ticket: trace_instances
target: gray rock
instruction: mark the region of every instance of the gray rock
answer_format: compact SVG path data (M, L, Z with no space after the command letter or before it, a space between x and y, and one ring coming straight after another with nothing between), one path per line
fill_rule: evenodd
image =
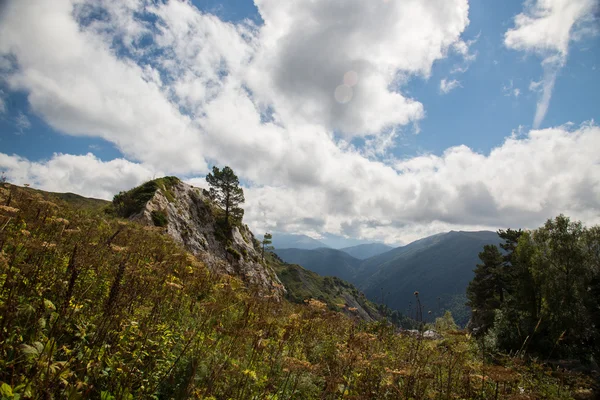
M233 227L229 235L224 232L219 232L215 212L217 206L209 199L204 191L182 182L178 182L168 189L168 194L161 189L157 190L153 197L146 205L141 212L131 217L131 219L148 226L153 226L152 211L160 211L167 215L168 222L166 228L167 233L205 264L212 272L238 276L249 286L256 286L262 294L272 294L279 298L285 293L285 289L274 271L266 264L261 262L260 248L252 233L247 226Z

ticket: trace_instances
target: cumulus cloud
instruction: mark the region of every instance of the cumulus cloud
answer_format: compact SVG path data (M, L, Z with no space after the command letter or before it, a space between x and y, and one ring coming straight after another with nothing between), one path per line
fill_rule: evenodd
M148 167L122 159L116 159L109 161L103 161L90 153L79 156L64 154L55 154L48 160L33 162L19 156L0 153L0 170L4 172L9 182L20 184L28 184L44 190L58 192L72 192L95 198L110 199L121 190L127 190L155 176L156 172Z
M440 82L440 91L442 94L446 94L455 89L462 86L461 85L460 81L453 79L452 80L442 79Z
M504 43L508 48L537 54L543 58L542 65L544 70L544 74L540 87L540 92L533 124L535 129L540 126L547 112L556 80L559 72L565 64L568 56L569 43L582 37L587 34L594 34L598 32L589 25L598 6L597 0L537 0L525 2L523 12L514 17L515 27L508 30L504 37Z
M284 121L298 123L317 123L329 130L336 130L348 135L376 134L388 127L420 119L423 115L422 104L403 95L397 88L397 82L409 73L428 77L434 61L443 57L452 46L462 43L461 51L468 51L468 47L459 37L468 24L468 4L466 0L434 0L426 4L418 0L395 1L321 0L306 2L284 2L276 0L257 0L256 4L265 23L259 33L259 45L254 66L248 71L249 84L260 100L274 105Z
M424 155L396 161L393 165L368 160L356 152L331 149L330 156L322 160L313 179L320 181L315 185L308 178L305 185L268 184L246 186L245 219L256 232L271 231L299 232L315 236L327 232L344 236L386 241L390 243L405 243L423 236L453 229L493 229L511 227L535 228L552 216L563 213L589 223L600 224L600 157L596 150L600 145L600 127L590 123L576 128L570 125L512 135L488 154L481 154L465 146L451 147L440 156ZM0 169L6 170L10 180L19 183L29 183L48 190L61 191L69 190L95 197L110 198L116 192L133 186L157 174L152 168L123 160L101 161L90 154L83 156L57 155L45 162L30 162L19 157L0 154ZM205 187L204 178L190 178L189 183Z
M326 232L398 243L445 230L534 226L561 211L591 222L598 216L598 156L589 149L598 148L599 128L593 125L530 132L519 138L511 137L489 154L480 154L464 146L451 148L440 156L426 155L399 161L387 154L405 125L423 118L423 105L402 92L409 77L429 77L433 63L453 51L468 57L470 44L460 38L469 21L467 0L397 1L322 0L290 2L255 0L265 25L226 23L182 0L154 3L108 0L56 0L51 3L30 0L8 1L0 18L0 55L14 59L14 67L2 73L9 88L27 93L30 110L58 131L70 135L100 137L116 145L125 158L102 162L91 154L80 156L58 154L43 162L0 154L0 166L12 181L55 191L69 191L109 199L115 193L162 174L177 174L200 185L209 164L230 165L246 183L246 222L260 233L262 229L318 234ZM356 135L367 144L359 147L351 143Z
M88 29L82 29L77 20L78 10L70 0L59 0L51 2L23 1L8 1L0 18L0 53L10 54L16 58L19 68L5 77L10 89L27 91L29 104L34 112L42 116L52 127L67 134L85 136L97 136L116 144L123 153L136 160L153 163L174 172L193 170L202 171L207 167L203 159L180 149L185 148L201 148L201 139L189 117L180 113L176 105L170 102L158 83L146 78L151 67L143 67L130 61L116 57L105 36L95 30L95 26L91 24ZM36 21L25 28L22 21Z

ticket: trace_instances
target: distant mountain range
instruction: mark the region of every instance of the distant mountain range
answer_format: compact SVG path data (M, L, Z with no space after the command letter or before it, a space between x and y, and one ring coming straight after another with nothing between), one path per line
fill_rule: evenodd
M281 259L288 263L300 265L311 271L323 276L334 276L348 281L352 280L360 267L361 261L340 250L327 248L311 249L276 249L275 252Z
M339 249L357 259L364 260L375 256L389 251L393 249L393 247L380 243L371 243L367 244L363 244Z
M305 235L296 234L274 233L273 235L272 244L275 249L288 249L292 248L297 249L312 249L325 248L329 247L324 243Z
M371 300L385 304L410 316L416 314L416 301L414 292L418 291L425 319L432 320L448 309L452 312L457 322L464 325L468 321L469 312L465 304L466 300L465 294L466 288L473 276L473 270L479 261L478 254L485 244L498 244L501 240L495 232L487 231L472 232L452 231L421 239L402 247L395 248L362 260L341 250L329 249L298 249L276 250L277 254L286 262L298 264L321 275L337 276L354 284ZM355 245L350 251L361 258L367 252L356 251Z
M312 250L322 248L332 248L323 242L312 238L306 235L298 234L274 233L272 241L273 246L278 250L283 249L297 249ZM380 243L368 243L342 248L339 250L359 259L366 259L371 257L391 250L393 247Z

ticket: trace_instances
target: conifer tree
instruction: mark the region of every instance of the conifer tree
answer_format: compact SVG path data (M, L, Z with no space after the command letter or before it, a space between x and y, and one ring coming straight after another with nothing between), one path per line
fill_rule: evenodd
M485 245L483 251L478 255L482 263L476 266L474 279L470 282L467 289L468 305L472 308L474 323L485 330L491 327L494 321L494 311L500 307L503 288L502 281L502 268L503 258L497 246L493 245Z
M213 172L208 174L206 179L210 187L210 195L225 212L225 220L228 224L230 215L235 221L242 221L244 210L238 206L245 202L243 190L239 185L239 180L231 168L227 166L221 170L217 167L213 165Z
M262 245L262 258L264 261L264 254L265 250L270 251L268 250L272 250L275 248L271 245L272 243L272 234L268 233L265 233L263 238Z

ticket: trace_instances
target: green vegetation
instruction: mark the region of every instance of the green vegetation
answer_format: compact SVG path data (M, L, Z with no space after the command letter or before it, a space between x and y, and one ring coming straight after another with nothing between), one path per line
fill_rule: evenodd
M153 210L151 213L151 217L153 222L155 226L159 227L163 227L167 226L168 222L168 217L165 211L159 210Z
M265 250L270 251L274 250L274 248L272 245L272 234L268 233L265 233L263 237L261 253L261 257L263 261L264 259Z
M463 332L449 330L442 340L425 340L420 337L398 334L393 326L385 322L365 324L328 309L325 303L311 298L303 306L280 300L276 295L255 290L233 276L212 274L205 266L158 229L141 226L89 210L84 210L19 189L0 189L0 398L7 399L330 399L528 398L569 399L574 391L588 384L577 375L567 374L556 379L539 366L508 359L501 365L485 365L475 342Z
M600 257L600 227L585 228L580 222L573 222L561 214L553 220L548 220L544 226L534 231L499 231L500 236L507 241L502 246L504 255L494 246L486 246L479 256L482 262L475 271L475 277L468 289L469 304L473 309L473 321L481 333L486 334L488 342L496 346L499 351L525 353L547 358L578 358L585 362L600 360Z
M150 181L128 191L121 192L113 197L113 206L116 213L119 217L127 218L140 212L144 207L148 201L152 199L157 190L161 190L169 202L174 202L174 195L171 190L173 186L181 181L175 177L165 177Z
M238 178L230 167L226 166L221 170L217 167L213 165L213 172L208 174L206 179L210 187L210 196L225 212L225 220L228 225L231 217L234 221L241 223L243 217L244 211L239 205L245 202L243 190L239 185Z

